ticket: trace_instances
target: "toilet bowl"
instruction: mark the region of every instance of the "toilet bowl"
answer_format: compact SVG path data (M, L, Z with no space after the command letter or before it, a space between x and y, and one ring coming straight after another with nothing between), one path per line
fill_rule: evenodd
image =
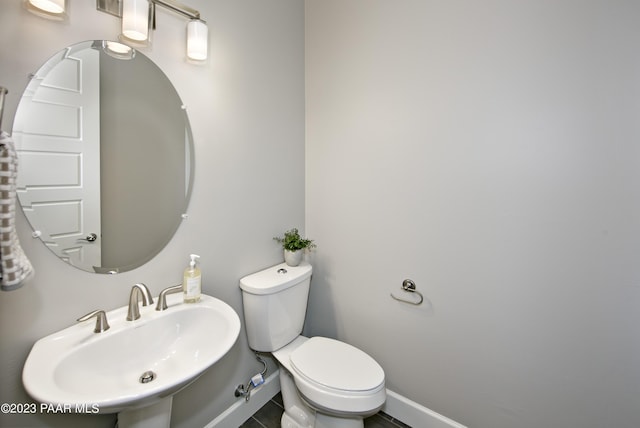
M292 376L301 398L313 409L327 413L344 416L368 416L377 412L384 403L386 397L384 372L378 363L368 355L357 348L340 341L324 337L307 338L302 335L284 347L272 353L285 370Z
M358 348L343 342L325 337L306 337L300 335L303 326L312 269L308 263L295 267L282 264L242 278L239 284L242 290L246 329L250 347L256 351L272 353L280 367L280 381L285 410L282 419L282 428L360 428L364 426L363 418L377 412L386 401L385 377L383 369L374 359Z

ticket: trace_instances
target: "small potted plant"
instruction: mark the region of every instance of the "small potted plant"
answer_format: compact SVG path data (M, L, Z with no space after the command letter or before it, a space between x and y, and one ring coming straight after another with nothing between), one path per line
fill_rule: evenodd
M284 254L285 262L290 266L297 266L301 262L304 250L315 248L316 244L312 240L303 238L301 237L297 228L294 228L285 232L283 237L274 237L273 239L280 243L284 250Z

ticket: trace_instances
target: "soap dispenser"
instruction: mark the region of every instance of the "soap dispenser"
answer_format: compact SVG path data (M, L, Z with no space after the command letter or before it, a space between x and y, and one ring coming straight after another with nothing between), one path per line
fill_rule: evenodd
M191 260L188 266L184 271L183 280L183 299L184 303L195 303L200 301L201 291L201 271L197 264L197 260L201 256L194 254L190 255Z

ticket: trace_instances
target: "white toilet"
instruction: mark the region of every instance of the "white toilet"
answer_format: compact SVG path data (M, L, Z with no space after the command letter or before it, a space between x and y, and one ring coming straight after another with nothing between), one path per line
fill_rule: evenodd
M311 266L305 262L293 268L284 263L244 277L240 281L243 298L244 315L249 345L254 351L271 352L280 364L280 381L285 410L280 426L287 428L363 428L363 418L377 412L385 402L386 396L384 371L374 359L362 351L350 345L330 338L301 336L306 310L312 270Z

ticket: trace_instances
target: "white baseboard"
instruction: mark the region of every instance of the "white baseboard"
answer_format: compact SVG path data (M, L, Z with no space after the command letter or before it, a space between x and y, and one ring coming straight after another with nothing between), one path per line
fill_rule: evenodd
M387 390L387 399L385 404L381 410L385 413L402 422L415 428L468 428L417 403L412 401L405 397L388 389Z
M265 383L256 388L251 391L251 399L247 402L244 398L240 398L232 405L220 415L203 428L218 428L239 427L280 391L279 371L277 370L265 379Z
M387 401L381 410L390 416L414 428L468 428L456 422L404 397L399 394L387 389ZM251 398L249 402L239 398L234 404L203 428L220 428L237 427L241 425L255 413L275 395L280 391L279 371L277 370L265 379L265 383L251 392Z

